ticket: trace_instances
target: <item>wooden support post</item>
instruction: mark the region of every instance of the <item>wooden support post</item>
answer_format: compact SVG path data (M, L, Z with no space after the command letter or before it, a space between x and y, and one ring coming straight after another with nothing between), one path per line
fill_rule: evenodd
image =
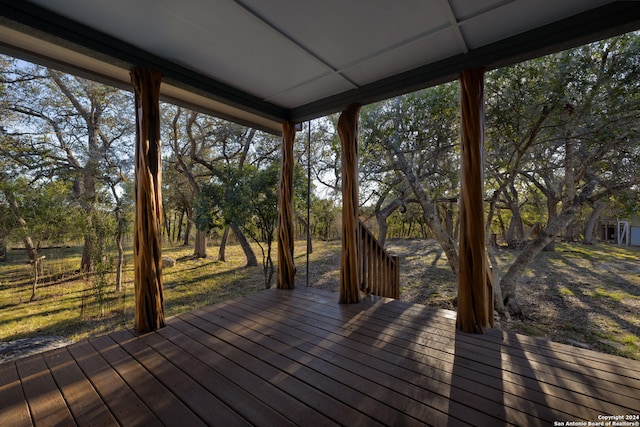
M282 289L293 289L295 277L294 254L294 234L293 211L293 188L294 160L293 147L295 139L295 125L288 121L283 123L282 161L281 166L278 219L278 247L277 288Z
M457 328L466 332L483 333L484 329L491 326L493 322L493 314L492 293L487 282L484 224L483 155L484 121L483 101L484 81L484 69L472 69L463 71L460 78L461 86L461 189L460 212L459 253L458 299Z
M162 74L158 71L137 67L130 72L135 94L136 117L135 182L135 204L136 208L134 238L134 259L135 309L135 328L140 334L164 327L163 289L162 278L162 222L162 208L161 185L162 175L160 129L159 96Z
M342 245L340 275L340 303L356 303L360 301L359 289L358 236L359 231L358 168L358 144L357 140L359 105L351 105L341 113L338 123L338 131L342 147L342 195L343 199L342 216Z

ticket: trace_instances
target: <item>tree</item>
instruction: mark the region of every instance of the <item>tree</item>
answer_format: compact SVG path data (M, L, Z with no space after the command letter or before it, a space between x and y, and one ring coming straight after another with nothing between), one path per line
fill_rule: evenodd
M260 169L263 163L268 163L276 156L274 138L261 132L216 118L193 112L182 112L179 108L176 113L169 112L167 117L171 123L170 144L172 148L172 157L168 157L178 171L188 178L192 196L189 200L191 205L202 196L203 185L208 184L220 185L224 190L220 197L225 198L233 197L236 181L247 164ZM257 259L239 224L235 221L228 224L242 247L247 259L247 266L257 266ZM193 252L202 255L204 239L196 237L196 247ZM208 222L197 220L198 227L205 227ZM198 229L203 237L209 229ZM195 210L188 214L193 220L196 215ZM227 241L223 237L223 244Z
M201 178L205 172L192 158L193 153L199 149L199 143L193 133L193 127L198 117L197 112L188 112L179 107L165 106L164 122L169 126L168 139L172 155L166 159L167 167L172 168L184 178L172 181L172 193L179 196L178 205L182 204L188 223L195 223L193 204L195 199L200 196ZM206 230L196 227L196 236L193 256L199 258L206 258ZM184 245L188 245L189 231L189 224L185 233ZM201 140L200 144L205 143Z
M73 199L70 186L60 181L28 182L24 177L10 178L4 172L0 174L0 204L5 212L10 213L3 222L3 226L9 233L10 237L20 240L24 243L28 258L33 268L33 276L31 300L35 300L38 278L38 272L45 257L39 254L42 243L56 244L75 237L75 232L82 229L82 216L79 212L79 207Z
M404 195L409 188L412 193L412 198L421 206L424 222L432 231L445 252L452 271L457 272L458 258L454 240L442 220L439 205L450 200L457 200L458 184L458 155L456 151L458 136L459 116L457 98L457 85L447 84L392 99L364 108L361 114L362 125L361 129L363 152L362 158L369 175L378 175L377 181L395 183L395 190Z
M133 102L130 94L115 88L13 59L11 69L4 74L10 83L6 84L6 92L3 106L12 119L7 125L8 132L12 136L11 143L3 147L3 154L17 164L24 166L32 177L55 177L72 182L75 196L85 212L87 221L91 220L92 212L102 203L106 202L110 190L109 183L116 180L121 171L130 169L132 150L129 145L133 132ZM94 242L91 233L87 232L80 268L84 271L92 271L93 261L90 256ZM123 117L132 117L128 121ZM92 227L89 221L88 230Z
M266 289L270 289L274 271L272 255L272 246L278 221L279 184L280 166L278 162L273 162L265 169L248 169L246 199L242 206L246 207L250 220L243 221L243 229L260 247L262 253L263 263L262 261Z
M339 211L332 199L324 199L313 196L311 204L311 215L310 224L313 235L322 240L333 240L339 233L335 226L336 217L338 216Z
M123 240L126 232L134 222L133 192L134 193L133 183L129 180L124 182L124 190L122 195L118 183L111 183L112 194L115 204L114 210L115 220L115 230L114 234L115 240L115 245L117 250L115 288L116 292L122 292L122 274L124 263L124 253Z
M498 94L488 103L487 116L495 118L489 153L490 165L505 157L505 146L510 160L506 165L490 168L496 183L492 199L504 198L508 188L544 196L546 207L546 224L539 233L524 249L505 273L500 282L504 305L518 312L516 293L518 280L534 256L544 248L549 248L557 235L566 230L579 212L586 207L615 194L637 188L638 149L636 145L640 115L637 74L639 65L637 55L640 39L635 33L595 43L543 58L526 62L490 75L492 90L487 92Z

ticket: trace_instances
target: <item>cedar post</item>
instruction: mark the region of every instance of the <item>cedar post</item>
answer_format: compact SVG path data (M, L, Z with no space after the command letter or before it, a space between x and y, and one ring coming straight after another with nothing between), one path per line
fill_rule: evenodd
M277 278L277 288L282 289L293 289L295 277L294 254L294 234L293 211L293 172L294 160L293 147L295 139L295 127L293 123L286 121L283 125L282 159L280 181L278 221L278 255Z
M342 245L340 275L340 303L356 303L360 301L359 289L359 254L358 248L359 218L358 213L359 209L358 190L358 144L357 140L359 105L351 104L346 110L341 113L338 123L338 131L342 147L342 196L343 200L342 215Z
M472 69L463 71L460 78L461 86L461 184L459 250L458 302L457 327L464 332L483 333L484 329L493 325L493 314L492 293L487 283L485 237L484 233L483 180L483 160L484 114L483 107L484 69Z
M135 94L136 119L135 180L135 204L136 205L134 239L135 329L141 333L156 330L164 326L164 320L161 247L162 211L161 182L162 178L159 101L159 95L162 75L159 71L136 67L130 72Z

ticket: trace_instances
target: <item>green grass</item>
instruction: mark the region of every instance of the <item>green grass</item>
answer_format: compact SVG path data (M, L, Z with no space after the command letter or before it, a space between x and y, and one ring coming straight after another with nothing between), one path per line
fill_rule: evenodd
M8 262L0 262L0 341L10 341L21 338L42 335L62 335L73 341L132 326L134 315L134 300L132 255L130 251L126 254L124 274L124 293L115 293L115 286L107 290L102 307L96 301L92 277L75 273L80 264L80 251L76 247L58 251L56 256L47 256L44 263L34 301L30 301L33 272L27 263L24 251L10 251ZM170 246L163 248L163 255L181 259L175 266L163 269L163 280L165 303L165 313L167 317L227 299L234 298L264 289L264 281L261 267L245 268L246 261L239 245L231 245L227 247L226 262L219 262L212 259L188 259L193 251L192 247ZM217 256L217 248L210 248L210 257ZM261 254L255 246L256 254Z
M638 298L630 295L628 293L613 289L605 289L604 287L598 286L597 288L591 291L586 292L585 294L595 299L603 298L606 299L610 299L616 302L620 302L626 298Z
M638 336L640 332L640 280L639 249L635 247L625 247L603 244L589 245L557 243L555 253L543 253L534 262L530 269L532 276L530 283L520 289L520 294L533 293L537 306L528 322L548 325L549 333L542 335L563 343L567 337L588 344L596 350L640 360Z
M548 335L549 330L543 325L538 325L525 322L520 322L516 321L514 326L518 329L520 333L527 335L534 336L544 336Z
M575 295L573 291L570 289L566 287L563 286L559 288L559 293L564 296L573 296Z
M559 342L579 341L596 350L640 360L640 270L638 249L604 245L558 244L556 252L542 252L534 261L520 283L518 291L524 316L504 324L505 329L529 335L546 337ZM10 251L8 261L0 263L0 341L45 335L60 335L75 341L133 326L134 314L133 269L131 252L127 253L124 275L124 292L118 294L111 287L106 293L102 309L96 302L92 278L76 273L80 263L81 247L46 250L36 299L30 302L32 271L23 251ZM227 247L227 262L216 262L218 247L209 247L209 257L205 259L191 259L192 247L164 245L163 254L179 260L176 266L163 269L165 312L167 317L228 299L240 297L264 289L262 267L245 268L245 257L237 244ZM455 310L457 282L442 252L433 241L407 240L390 241L391 252L401 256L401 300ZM314 241L314 251L310 259L309 277L311 286L338 291L340 242ZM307 276L303 242L298 241L295 253L297 286L305 286ZM519 251L501 249L496 252L494 269L502 276ZM260 257L259 247L255 246L256 254Z

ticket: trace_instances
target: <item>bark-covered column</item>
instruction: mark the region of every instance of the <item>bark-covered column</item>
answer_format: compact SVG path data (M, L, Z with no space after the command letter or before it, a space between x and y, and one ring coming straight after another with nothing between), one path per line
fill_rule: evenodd
M294 256L293 190L294 159L293 148L295 137L295 127L293 123L287 121L283 123L283 137L281 153L282 157L281 166L278 219L278 256L277 279L277 288L282 289L293 289L295 275Z
M338 123L338 131L342 147L342 196L343 200L342 215L342 245L340 275L340 303L356 303L360 301L359 288L358 229L359 219L358 212L359 208L358 189L358 145L357 141L359 105L350 105L340 116Z
M162 222L162 208L161 185L162 176L161 159L159 96L162 74L158 71L137 67L130 72L135 93L136 115L135 186L135 204L136 208L134 237L135 301L135 329L142 333L155 330L164 326L161 242Z
M484 226L483 185L483 162L484 116L483 106L484 70L480 69L464 70L460 77L461 87L461 185L459 251L458 302L457 327L463 331L481 333L493 323L492 293L487 280Z

